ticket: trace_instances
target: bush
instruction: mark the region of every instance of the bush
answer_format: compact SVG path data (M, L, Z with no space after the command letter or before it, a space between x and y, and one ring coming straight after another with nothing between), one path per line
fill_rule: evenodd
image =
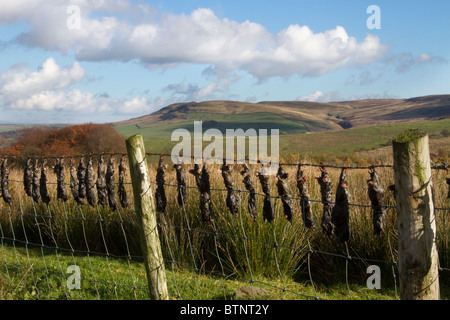
M120 153L125 152L125 139L116 130L112 125L106 124L94 124L91 123L87 124L70 126L58 129L50 128L37 127L25 129L13 145L5 149L2 153L11 155L28 157L39 156L73 156L85 154L112 153Z

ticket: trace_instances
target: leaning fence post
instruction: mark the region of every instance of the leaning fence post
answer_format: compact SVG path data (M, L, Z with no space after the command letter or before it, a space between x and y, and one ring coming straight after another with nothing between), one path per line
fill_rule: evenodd
M395 188L397 207L398 244L399 264L400 300L435 300L440 299L438 274L438 255L436 245L436 223L434 209L428 134L421 130L408 130L393 140L395 183Z
M140 231L140 239L147 276L148 281L150 298L154 300L166 300L169 298L167 286L165 269L157 225L156 212L148 170L144 145L142 135L138 134L128 138L126 142L130 171L134 197L135 209L138 219L138 223Z

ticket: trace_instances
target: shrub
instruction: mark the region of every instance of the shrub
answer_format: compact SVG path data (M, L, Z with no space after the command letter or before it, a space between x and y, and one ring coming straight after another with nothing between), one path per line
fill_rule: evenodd
M84 154L107 153L118 153L125 152L125 139L116 130L112 125L106 124L90 124L77 125L56 129L52 128L36 127L25 129L13 145L5 149L2 153L19 156L53 155L54 156L68 156Z

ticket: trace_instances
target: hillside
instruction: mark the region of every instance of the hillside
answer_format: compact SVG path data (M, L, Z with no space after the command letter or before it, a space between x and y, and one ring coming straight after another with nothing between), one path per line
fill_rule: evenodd
M339 128L333 122L328 119L330 111L337 109L335 106L322 103L300 102L284 105L278 102L270 103L266 102L262 103L254 103L231 101L207 101L197 103L195 102L174 104L166 107L152 114L122 122L116 123L116 125L136 125L143 127L164 125L187 122L192 122L195 120L208 120L233 122L252 119L256 119L258 115L265 114L268 118L268 122L272 122L279 120L283 120L304 125L307 131L313 132L330 130ZM336 107L345 111L346 106ZM276 118L271 120L270 117ZM226 119L222 119L225 115Z
M139 133L143 135L150 152L170 152L173 145L169 138L175 129L182 128L193 130L194 121L203 120L203 129L216 128L223 132L227 129L280 129L280 145L282 153L306 153L310 154L327 153L335 154L371 150L390 144L390 140L402 130L412 127L419 127L429 132L431 138L440 142L435 144L437 149L448 149L449 145L448 137L450 130L450 95L436 95L405 99L379 99L322 103L298 101L265 101L257 103L230 101L214 101L179 103L171 105L151 114L113 124L119 133L126 137ZM26 126L16 125L0 125L0 147L4 147L14 142ZM55 124L54 127L64 126Z
M406 99L378 99L322 103L298 101L267 101L256 103L229 101L213 101L181 103L171 105L151 114L114 124L121 132L137 132L152 128L147 134L156 133L156 137L164 137L175 128L190 128L195 120L202 120L207 127L222 128L259 128L264 127L268 129L279 127L282 134L292 134L306 132L319 132L397 123L417 122L450 118L450 95L436 95ZM166 132L162 135L156 132Z
M405 99L389 99L367 100L352 101L331 103L337 107L347 107L347 109L338 115L343 120L349 122L354 127L358 127L372 125L401 123L402 122L413 122L444 119L450 117L450 95L435 95Z
M433 141L433 152L443 154L442 150L447 150L450 145L448 138L450 127L450 95L437 95L406 99L379 99L322 103L295 101L267 101L256 103L229 101L210 101L173 104L151 114L137 118L115 123L116 129L124 136L141 133L145 140L148 152L169 152L176 142L170 142L171 133L178 128L193 130L193 121L203 120L203 130L213 127L221 130L243 128L267 129L276 128L280 130L280 153L285 154L306 154L310 155L329 154L335 155L374 150L390 145L390 141L404 130L412 127L421 128L429 133Z

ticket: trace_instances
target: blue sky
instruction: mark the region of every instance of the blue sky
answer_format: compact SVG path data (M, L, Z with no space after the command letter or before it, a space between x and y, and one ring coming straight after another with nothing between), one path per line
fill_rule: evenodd
M336 101L372 98L408 98L417 96L450 93L450 44L448 40L450 28L450 1L442 1L282 0L278 1L256 0L235 1L195 0L150 1L138 0L17 0L0 2L0 122L21 123L74 123L119 121L151 113L171 103L222 99L254 102L272 100ZM378 5L380 29L369 29L366 22L375 13L366 11L370 5Z

